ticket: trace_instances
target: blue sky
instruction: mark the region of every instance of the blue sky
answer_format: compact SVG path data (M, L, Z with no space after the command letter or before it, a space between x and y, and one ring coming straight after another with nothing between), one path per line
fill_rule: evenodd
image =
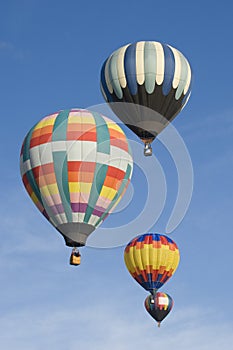
M176 1L159 2L155 1L80 2L72 0L64 2L38 0L24 1L9 0L0 4L0 52L1 162L0 281L1 285L0 314L0 347L7 350L74 349L81 347L86 350L93 349L132 350L155 346L165 350L173 348L196 350L218 349L231 350L233 341L232 330L233 323L232 278L232 224L233 120L233 94L231 79L233 75L232 22L232 1ZM147 293L130 278L123 261L123 247L108 249L84 248L82 265L78 269L68 266L69 251L64 245L62 239L41 215L30 201L22 185L19 172L19 154L22 141L29 128L47 114L61 109L74 107L87 108L104 102L99 89L99 74L102 63L112 51L125 44L141 40L153 40L168 43L183 52L190 62L194 73L193 89L190 101L173 123L177 131L185 143L191 157L194 174L194 186L192 200L184 219L171 235L180 248L181 260L178 270L162 290L170 294L175 302L174 308L159 330L144 309L143 303ZM155 232L165 232L177 195L177 173L174 165L162 142L170 134L165 130L153 147L156 157L153 170L155 181L146 186L146 176L141 167L136 165L132 185L125 203L130 204L123 210L109 218L103 226L111 234L117 221L123 225L137 217L145 205L147 199L142 186L148 187L145 192L161 189L157 178L159 169L163 170L167 185L166 201L161 215L150 229ZM155 197L151 207L158 206L163 194ZM136 139L129 130L124 129L133 143ZM142 233L134 231L132 237ZM134 154L139 162L140 155Z

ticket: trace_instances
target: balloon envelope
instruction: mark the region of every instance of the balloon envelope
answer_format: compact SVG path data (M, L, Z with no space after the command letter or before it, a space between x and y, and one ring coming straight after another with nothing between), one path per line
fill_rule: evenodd
M172 308L174 304L173 299L168 294L160 292L157 292L154 296L150 295L145 299L145 307L149 314L160 324L161 321L168 315Z
M113 211L115 207L122 197L129 183L132 174L133 164L130 148L126 136L120 127L109 119L97 113L85 110L73 109L58 112L45 117L31 129L24 140L21 152L20 164L23 183L29 195L38 208L50 222L64 237L67 245L72 246L80 246L85 245L88 235L106 219L109 213Z
M169 45L153 41L141 41L135 43L126 45L113 52L106 60L103 65L101 71L101 91L106 101L119 118L135 133L145 142L153 140L164 128L168 122L172 121L181 110L187 102L191 92L191 79L192 75L190 65L188 61L180 51Z
M139 236L130 241L126 247L124 253L124 258L126 266L132 277L145 289L149 291L153 294L166 282L168 281L178 267L180 256L178 248L175 242L170 238L164 235L152 233L148 233Z

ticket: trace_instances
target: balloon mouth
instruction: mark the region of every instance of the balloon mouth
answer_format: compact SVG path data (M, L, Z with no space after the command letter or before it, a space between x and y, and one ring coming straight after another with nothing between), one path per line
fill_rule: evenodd
M59 232L61 233L64 238L66 245L70 247L80 247L85 246L88 236L95 230L95 226L88 224L75 222L77 223L68 223L62 224L56 227Z
M69 238L62 234L63 237L65 241L66 246L71 247L81 247L85 246L85 243L77 242Z

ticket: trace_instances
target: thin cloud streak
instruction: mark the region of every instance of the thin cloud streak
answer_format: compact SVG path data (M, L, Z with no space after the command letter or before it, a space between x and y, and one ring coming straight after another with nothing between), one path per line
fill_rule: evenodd
M225 322L220 323L216 320L214 311L209 309L204 312L200 309L183 309L176 313L176 317L166 319L159 330L151 317L145 313L145 318L136 310L132 321L132 313L126 313L127 303L118 304L110 299L104 304L95 304L93 300L86 301L87 307L80 304L80 309L75 308L75 312L71 307L56 310L35 307L13 312L0 318L0 325L2 332L0 345L9 350L37 350L56 346L56 350L63 350L65 345L66 350L73 350L78 348L101 350L107 349L116 350L133 350L145 347L150 348L156 340L156 347L166 350L173 348L179 348L179 350L209 350L217 350L221 347L225 350L230 350L229 345L233 343L232 324Z

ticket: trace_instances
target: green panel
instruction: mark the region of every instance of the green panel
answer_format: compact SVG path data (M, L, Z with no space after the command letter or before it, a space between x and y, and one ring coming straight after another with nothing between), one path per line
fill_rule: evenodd
M29 159L30 159L30 145L32 134L34 130L34 127L32 128L31 129L26 136L24 142L23 151L22 155L23 153L23 162Z
M61 199L63 206L67 219L68 222L72 222L72 211L70 203L70 199L69 188L68 179L67 158L67 153L64 151L53 152L54 169L58 188Z
M64 110L59 113L55 120L54 126L53 128L52 141L66 141L67 137L67 130L68 118L70 110Z
M110 154L110 137L109 133L108 126L105 121L103 117L99 114L95 112L92 112L92 114L95 120L96 125L97 139L97 152L108 154Z
M124 179L123 180L121 185L119 189L114 197L112 201L106 210L99 219L95 225L96 226L98 226L101 221L103 221L118 199L121 195L124 190L129 178L132 171L132 168L130 164L128 164Z
M156 49L153 43L147 42L145 42L144 51L144 62L145 82L145 86L147 93L151 94L154 91L156 78Z
M103 186L106 176L108 168L108 165L102 164L98 164L97 162L95 170L94 179L92 185L89 200L84 219L85 224L86 222L87 224L89 220L95 207Z
M111 58L110 60L109 67L109 73L112 86L114 90L114 91L119 99L122 99L123 95L121 87L119 81L117 66L118 58L118 52L115 52Z

